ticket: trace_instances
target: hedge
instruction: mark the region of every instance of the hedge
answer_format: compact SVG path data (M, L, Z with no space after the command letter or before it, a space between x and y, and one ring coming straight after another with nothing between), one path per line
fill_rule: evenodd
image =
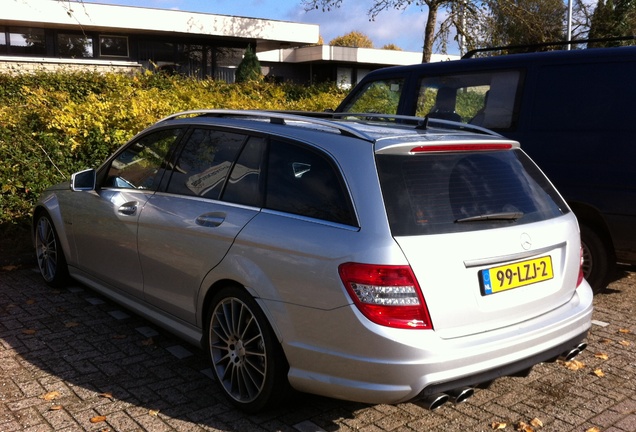
M183 110L217 108L240 109L278 109L318 111L336 107L345 94L334 85L306 86L260 82L233 84L211 80L199 80L178 76L148 73L131 76L113 73L105 74L94 72L40 73L19 75L0 74L0 225L27 222L32 207L39 194L48 186L68 179L71 173L90 167L95 167L110 154L138 132L163 117Z

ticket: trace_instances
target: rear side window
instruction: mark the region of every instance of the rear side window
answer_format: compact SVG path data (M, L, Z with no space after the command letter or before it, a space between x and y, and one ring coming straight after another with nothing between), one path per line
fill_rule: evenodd
M559 216L567 212L567 207L558 194L532 161L521 150L471 153L445 153L421 155L377 155L378 170L388 217L393 235L399 236L470 231L534 222Z
M387 79L385 80L379 80L370 82L360 89L357 94L346 106L342 107L341 111L345 112L360 113L369 113L398 114L398 107L402 91L404 87L404 79Z
M467 123L491 129L505 130L512 129L516 123L516 115L518 103L517 96L522 74L517 70L434 76L427 76L421 80L415 115L422 117L426 116Z
M339 172L329 158L318 152L303 146L273 140L270 144L266 198L266 207L270 209L347 225L355 225L355 219L350 201Z
M168 193L209 198L214 199L219 199L222 188L229 171L247 137L240 134L201 128L194 130L188 138L175 166L167 188Z

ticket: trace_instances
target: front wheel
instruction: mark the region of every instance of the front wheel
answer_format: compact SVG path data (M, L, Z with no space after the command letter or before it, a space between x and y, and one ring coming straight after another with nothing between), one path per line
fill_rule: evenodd
M583 270L584 276L592 288L595 294L601 292L607 285L615 269L615 261L613 253L611 249L599 234L591 228L586 225L581 225L581 243L583 251Z
M40 273L46 283L53 287L59 287L64 285L68 279L68 269L66 260L60 242L59 238L51 219L47 214L43 213L38 218L35 225L35 249L37 261Z
M281 348L264 314L254 299L244 290L234 285L217 291L212 301L207 330L208 338L208 346L214 374L222 390L234 405L245 411L252 413L278 405L289 393L290 388L287 379L288 365Z

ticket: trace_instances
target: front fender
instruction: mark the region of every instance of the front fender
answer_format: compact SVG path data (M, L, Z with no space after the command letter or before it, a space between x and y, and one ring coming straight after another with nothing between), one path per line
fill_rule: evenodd
M71 240L70 241L72 229L70 215L63 215L62 209L60 205L60 200L55 190L47 190L41 195L34 208L32 220L32 229L31 236L33 246L35 243L36 227L37 221L43 213L48 214L58 235L61 246L68 264L72 264L76 261L72 253Z

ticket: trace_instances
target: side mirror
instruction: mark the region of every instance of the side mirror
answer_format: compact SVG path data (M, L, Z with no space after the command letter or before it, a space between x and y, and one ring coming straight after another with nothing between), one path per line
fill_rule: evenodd
M96 169L89 169L72 174L71 179L70 186L71 190L76 191L90 191L95 189L96 185Z

